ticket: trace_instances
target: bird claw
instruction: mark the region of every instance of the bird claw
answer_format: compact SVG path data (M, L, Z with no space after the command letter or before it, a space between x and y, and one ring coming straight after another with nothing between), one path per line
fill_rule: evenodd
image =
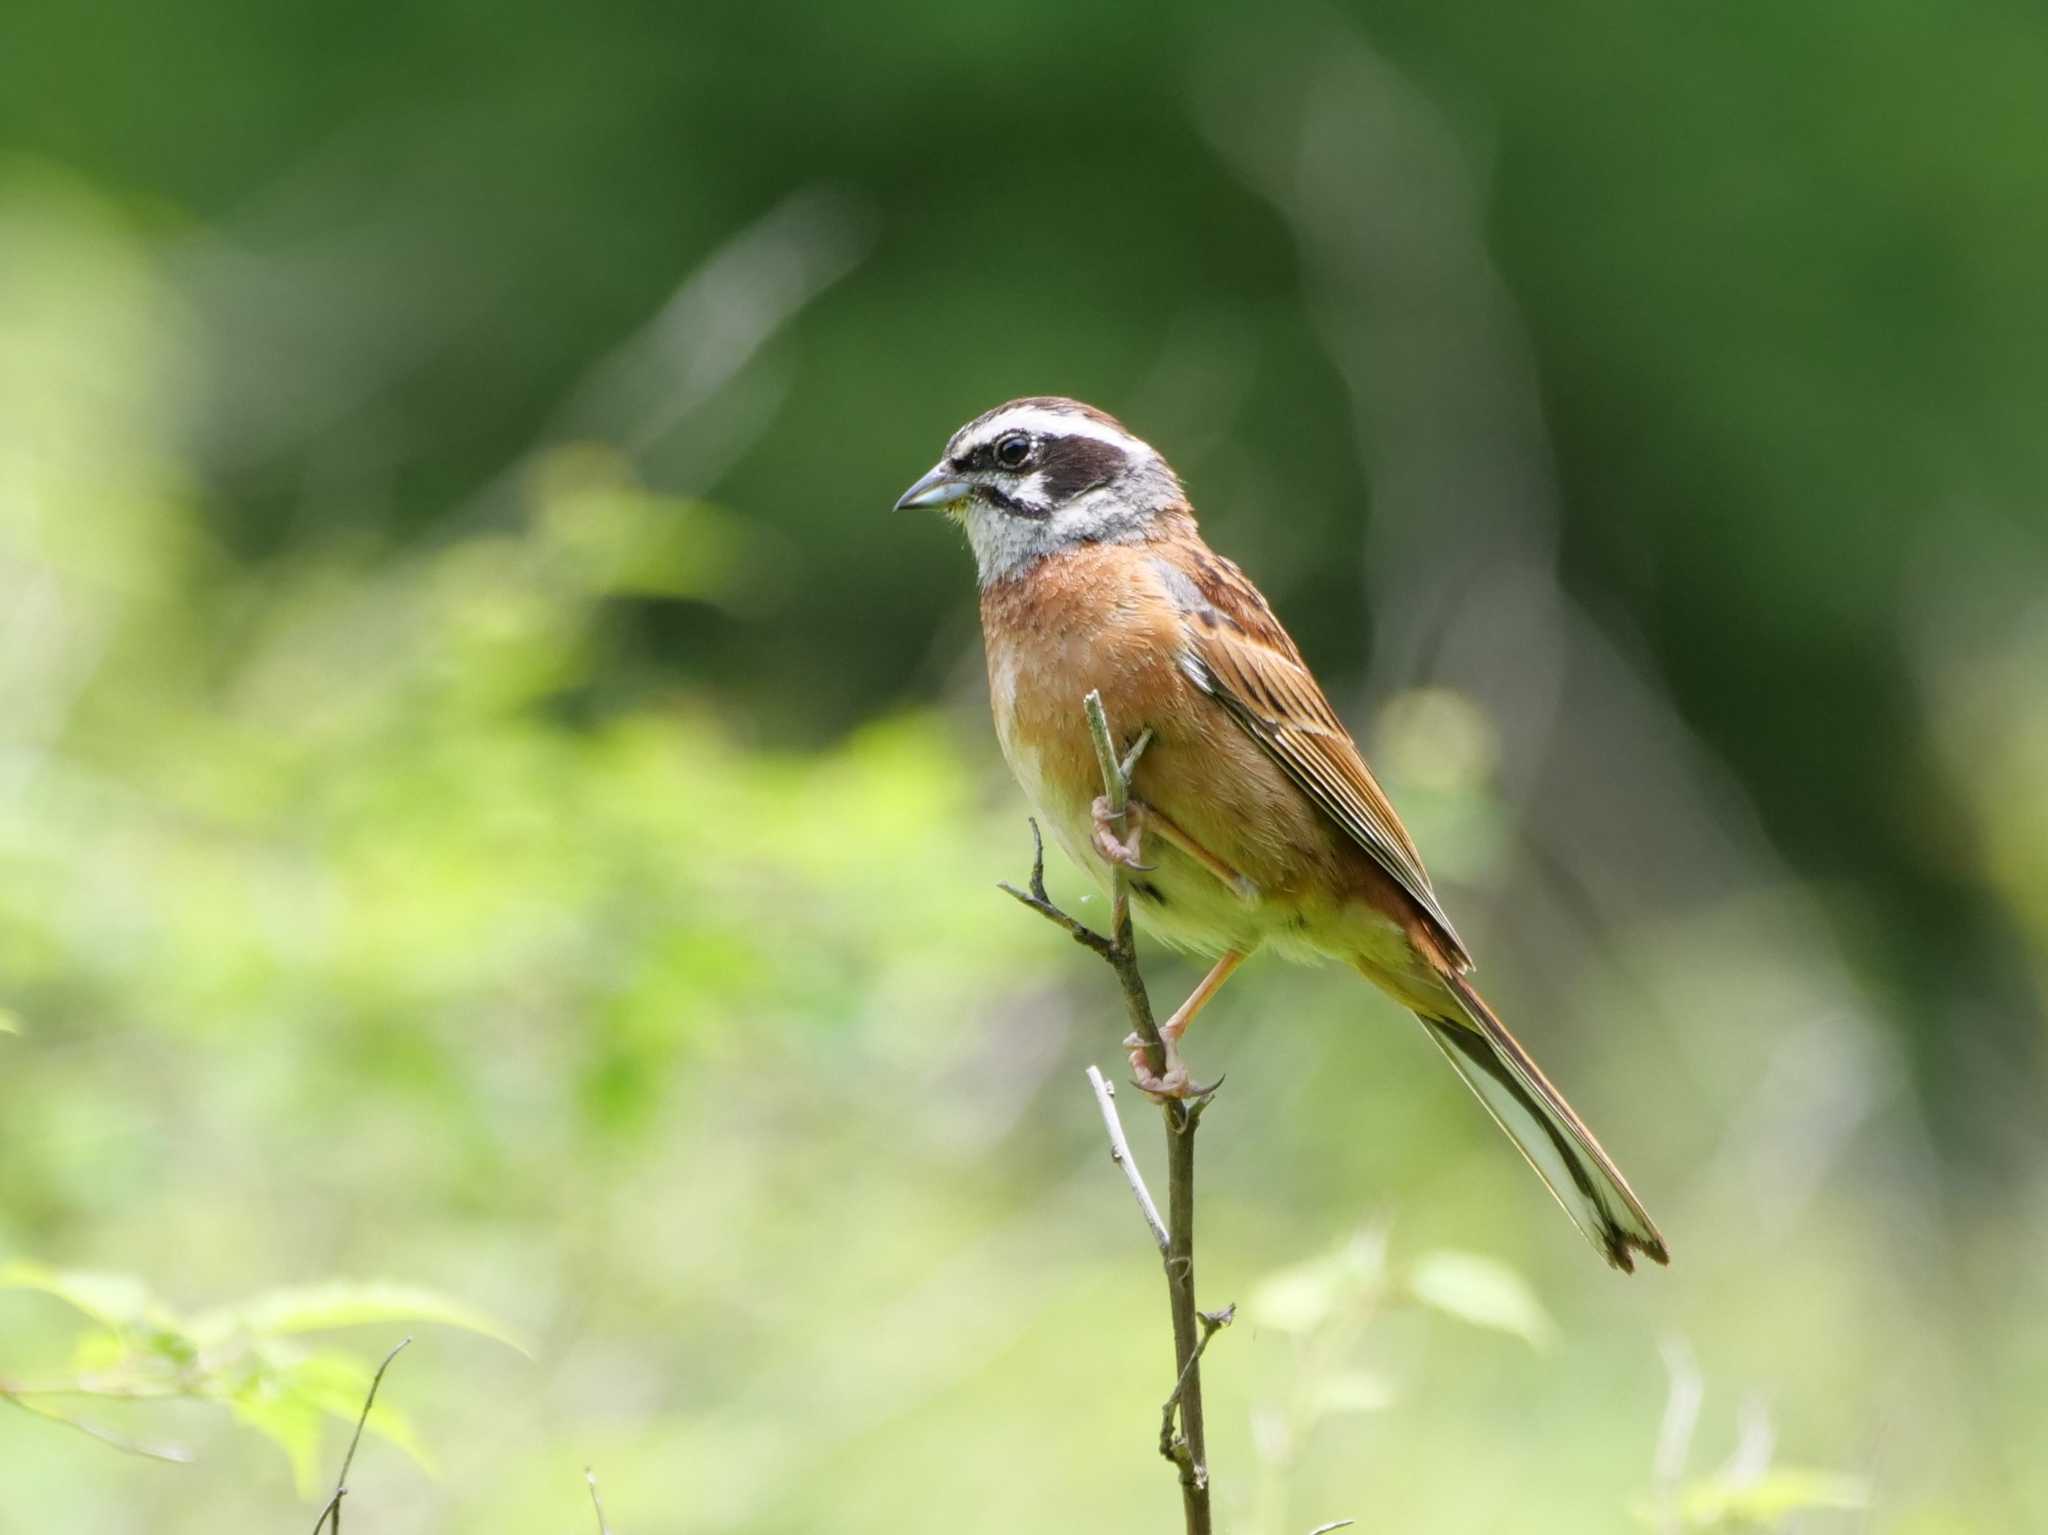
M1198 1095L1198 1090L1192 1082L1184 1066L1177 1064L1169 1068L1163 1076L1154 1076L1149 1070L1140 1051L1133 1065L1133 1084L1137 1090L1156 1103L1162 1104L1174 1100L1184 1100Z
M1195 1083L1180 1058L1172 1040L1165 1038L1165 1070L1156 1076L1150 1068L1149 1047L1137 1034L1133 1033L1124 1042L1129 1051L1133 1085L1154 1102L1162 1104L1172 1100L1193 1100L1205 1098L1214 1091L1214 1086L1203 1086Z
M1092 843L1099 855L1112 865L1138 872L1150 872L1156 867L1139 861L1139 853L1144 827L1144 817L1140 807L1134 800L1121 810L1113 809L1106 796L1097 796L1091 808L1093 822ZM1120 838L1112 828L1113 822L1129 820L1130 830L1127 838Z

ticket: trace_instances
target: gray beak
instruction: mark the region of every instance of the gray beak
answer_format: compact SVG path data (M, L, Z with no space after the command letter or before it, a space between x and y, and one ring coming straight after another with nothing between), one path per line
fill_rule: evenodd
M941 461L906 490L894 505L896 510L936 507L963 499L972 491L971 484L957 475L946 462Z

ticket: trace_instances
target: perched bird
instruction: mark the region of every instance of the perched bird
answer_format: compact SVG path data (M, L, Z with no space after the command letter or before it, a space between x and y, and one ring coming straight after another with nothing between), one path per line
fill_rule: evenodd
M1019 398L967 422L897 508L940 508L963 526L979 567L981 614L995 725L1005 757L1027 795L1075 861L1105 878L1124 865L1136 920L1168 943L1216 957L1214 967L1162 1029L1170 1054L1159 1077L1133 1052L1140 1087L1162 1097L1191 1091L1174 1046L1198 1011L1253 951L1346 962L1412 1012L1595 1247L1618 1269L1633 1270L1635 1253L1668 1263L1665 1241L1599 1142L1467 980L1472 961L1439 901L1412 841L1293 642L1243 571L1205 545L1178 476L1158 453L1107 414L1068 398ZM1151 733L1132 773L1129 810L1111 814L1081 702L1097 689L1125 748Z

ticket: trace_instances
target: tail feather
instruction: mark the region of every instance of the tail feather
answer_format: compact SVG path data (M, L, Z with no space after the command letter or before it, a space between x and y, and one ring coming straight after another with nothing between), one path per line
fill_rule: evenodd
M1428 1033L1550 1189L1573 1222L1613 1266L1632 1273L1636 1251L1662 1265L1669 1262L1668 1248L1654 1223L1592 1133L1473 988L1461 976L1445 976L1457 1016L1417 1015Z

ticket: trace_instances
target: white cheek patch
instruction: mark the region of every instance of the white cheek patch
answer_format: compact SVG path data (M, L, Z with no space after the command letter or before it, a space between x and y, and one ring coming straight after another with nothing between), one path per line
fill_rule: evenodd
M1046 471L1038 470L1016 482L1008 493L1018 502L1036 509L1045 509L1050 505L1046 493Z

